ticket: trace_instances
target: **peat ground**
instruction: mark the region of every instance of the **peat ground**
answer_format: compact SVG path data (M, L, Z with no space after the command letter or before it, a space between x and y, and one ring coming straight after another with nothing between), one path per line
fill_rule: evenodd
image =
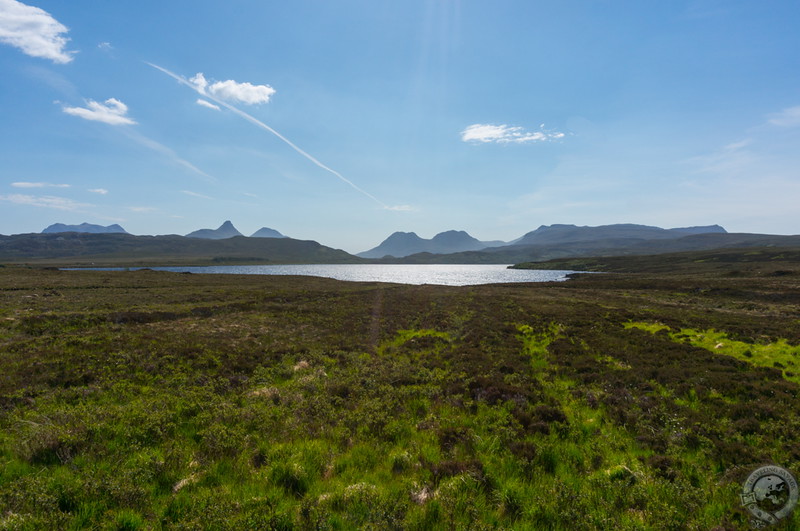
M0 267L0 529L236 529L259 528L294 529L746 529L751 519L738 500L744 480L757 467L773 463L800 474L800 266L763 257L746 265L672 267L668 272L583 275L562 283L452 287L351 283L315 278L53 270ZM775 528L799 528L797 512Z

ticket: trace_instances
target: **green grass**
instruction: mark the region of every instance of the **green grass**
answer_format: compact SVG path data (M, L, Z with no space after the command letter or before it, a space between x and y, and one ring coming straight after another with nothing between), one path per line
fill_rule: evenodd
M800 370L800 345L792 345L784 337L772 342L756 343L734 340L726 333L712 329L704 330L696 330L689 328L683 328L674 332L667 326L660 323L631 322L625 324L625 328L635 328L644 330L654 333L664 330L669 331L669 336L673 341L687 343L721 355L730 356L758 367L778 368L787 380L800 384L800 375L796 371Z
M345 283L321 279L188 275L148 272L66 272L3 268L0 274L0 529L354 529L677 529L746 528L750 516L739 507L738 491L751 470L767 462L799 470L800 398L790 365L800 333L796 320L794 277L619 278L596 275L558 284L458 288ZM800 524L796 515L783 528Z

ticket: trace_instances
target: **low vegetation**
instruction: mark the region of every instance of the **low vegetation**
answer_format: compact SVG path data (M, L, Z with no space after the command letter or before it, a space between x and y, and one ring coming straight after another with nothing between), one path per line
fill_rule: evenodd
M751 516L740 506L739 493L749 472L769 462L800 473L800 397L796 370L800 340L800 276L743 272L735 275L686 271L681 275L584 275L565 283L450 287L347 283L315 278L177 274L151 271L65 271L4 267L0 273L0 529L354 529L747 529ZM798 528L797 513L777 528Z

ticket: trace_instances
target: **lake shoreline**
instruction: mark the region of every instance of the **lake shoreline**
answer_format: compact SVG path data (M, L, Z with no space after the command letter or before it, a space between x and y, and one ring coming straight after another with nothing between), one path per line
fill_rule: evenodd
M514 269L505 264L316 264L297 264L293 265L247 265L120 267L60 268L65 271L83 270L96 271L127 271L148 270L181 273L206 274L287 275L314 276L352 282L381 282L412 285L435 285L456 286L536 282L560 282L568 280L571 275L581 273L573 270L530 270Z

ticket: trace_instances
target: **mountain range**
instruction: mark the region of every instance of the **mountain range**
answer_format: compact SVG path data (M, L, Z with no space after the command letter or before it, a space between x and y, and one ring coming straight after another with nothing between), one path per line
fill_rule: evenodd
M221 226L216 229L202 229L194 231L185 236L191 238L210 239L225 239L244 235L234 227L230 220L224 222ZM261 228L249 237L256 238L287 238L276 230L266 227Z
M668 229L651 226L632 224L617 224L593 227L558 224L547 226L543 225L536 229L526 234L512 244L515 245L537 245L557 243L591 242L606 241L674 239L693 234L728 233L725 229L718 225L689 227Z
M42 234L66 233L70 232L92 234L99 234L120 233L127 234L129 233L118 224L106 226L84 223L77 225L68 225L60 223L56 223L49 226L42 231ZM225 239L244 235L233 226L232 221L225 221L221 226L216 229L202 229L194 231L186 235L186 237L204 239ZM257 238L287 238L276 230L267 227L263 227L250 236Z
M356 254L363 258L402 258L421 253L440 254L449 254L509 247L586 242L604 242L604 246L618 243L630 243L655 239L671 239L693 234L718 233L727 233L720 225L666 229L651 226L631 224L618 224L594 227L557 224L548 226L543 225L536 229L511 242L493 241L480 241L463 231L450 231L439 233L430 240L421 238L413 232L395 232L375 248Z
M23 263L91 265L128 265L133 266L174 265L241 264L354 263L364 261L344 251L324 246L314 241L306 241L287 238L266 238L237 236L223 239L192 238L176 235L154 236L136 236L122 233L102 234L68 232L51 234L23 234L8 236L0 236L0 263Z
M68 225L60 223L55 223L45 228L42 232L42 234L46 234L71 232L99 234L120 233L129 234L119 224L113 224L108 226L104 226L86 223L83 223L79 225Z
M593 227L569 225L544 225L510 242L480 241L463 231L446 231L429 240L421 238L414 233L396 232L378 246L357 256L310 241L295 240L268 228L262 228L250 237L244 236L227 220L218 229L202 229L185 236L136 236L128 234L120 226L53 225L41 234L0 235L0 263L47 263L151 265L224 263L400 263L513 264L566 258L645 255L653 255L670 252L763 247L800 247L800 236L729 233L718 225L669 229L635 224L621 224ZM114 232L92 233L99 230Z
M505 244L505 242L497 241L481 242L464 231L449 230L436 235L431 239L423 239L413 232L395 232L375 248L356 254L363 258L378 258L391 257L400 258L414 254L424 252L439 254L446 254L465 251L475 251Z

